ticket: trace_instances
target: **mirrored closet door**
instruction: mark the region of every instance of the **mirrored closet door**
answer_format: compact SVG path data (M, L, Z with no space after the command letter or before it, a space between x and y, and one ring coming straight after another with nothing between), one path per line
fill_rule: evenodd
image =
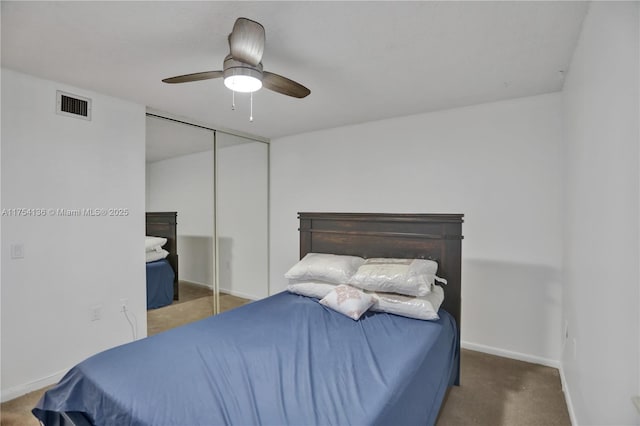
M267 143L218 131L216 135L216 214L218 266L219 311L223 311L246 302L267 297L269 292L268 275L268 229L269 147Z
M177 291L165 289L165 301L148 305L147 319L149 335L215 314L267 296L268 288L268 143L153 114L147 114L146 202L147 218L174 217L174 232L159 236L168 237L177 257L176 265L170 262L177 277ZM156 271L150 271L147 263L147 296L159 292L150 278Z
M171 252L167 257L173 271L162 269L163 265L155 262L146 264L147 320L147 330L149 335L214 314L213 301L215 282L215 237L214 222L215 132L210 129L147 114L146 125L146 189L147 233L170 240L163 248ZM150 225L150 221L157 221L164 217L172 218L174 224L166 234L162 225ZM174 272L176 288L170 294L165 282L165 272ZM177 257L177 262L170 261Z

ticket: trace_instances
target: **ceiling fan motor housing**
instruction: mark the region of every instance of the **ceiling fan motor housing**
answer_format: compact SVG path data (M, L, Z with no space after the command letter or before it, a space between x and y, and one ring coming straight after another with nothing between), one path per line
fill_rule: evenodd
M232 58L231 55L226 55L223 66L223 77L225 78L236 75L250 76L262 81L263 77L263 67L261 62L255 67L240 61L238 61Z

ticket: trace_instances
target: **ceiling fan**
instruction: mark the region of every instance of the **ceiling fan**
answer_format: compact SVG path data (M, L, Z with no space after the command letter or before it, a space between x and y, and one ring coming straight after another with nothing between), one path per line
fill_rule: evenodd
M283 76L263 70L262 60L265 42L265 29L260 23L242 17L237 19L228 38L230 53L224 59L222 71L209 71L183 75L162 79L166 83L180 83L211 79L223 77L225 86L235 92L253 93L263 87L281 94L298 98L304 98L310 94L310 90L304 86Z

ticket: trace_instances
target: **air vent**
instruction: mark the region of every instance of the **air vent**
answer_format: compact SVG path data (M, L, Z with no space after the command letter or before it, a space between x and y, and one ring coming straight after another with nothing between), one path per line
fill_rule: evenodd
M61 91L56 91L57 105L57 114L88 120L91 120L91 99L68 93Z

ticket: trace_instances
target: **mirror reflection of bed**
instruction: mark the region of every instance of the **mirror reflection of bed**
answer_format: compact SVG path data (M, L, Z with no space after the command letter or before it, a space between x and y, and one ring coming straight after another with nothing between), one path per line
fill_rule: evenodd
M177 212L146 212L146 241L152 241L161 238L162 247L152 247L151 242L146 244L147 256L156 254L160 248L167 257L146 263L147 321L147 332L151 335L207 317L214 314L213 287L205 283L213 283L213 270L212 263L214 258L213 241L212 236L178 235ZM227 295L220 295L221 303L221 311L235 308L248 302L249 300Z
M146 263L147 293L147 320L148 336L213 315L214 311L213 287L204 283L213 283L213 269L211 264L214 257L212 237L202 236L177 236L177 212L148 212L146 216L147 240L158 238L166 240L161 249L168 257ZM251 300L219 292L219 313L247 304ZM152 248L147 254L156 254L156 248ZM179 257L174 253L180 253Z

